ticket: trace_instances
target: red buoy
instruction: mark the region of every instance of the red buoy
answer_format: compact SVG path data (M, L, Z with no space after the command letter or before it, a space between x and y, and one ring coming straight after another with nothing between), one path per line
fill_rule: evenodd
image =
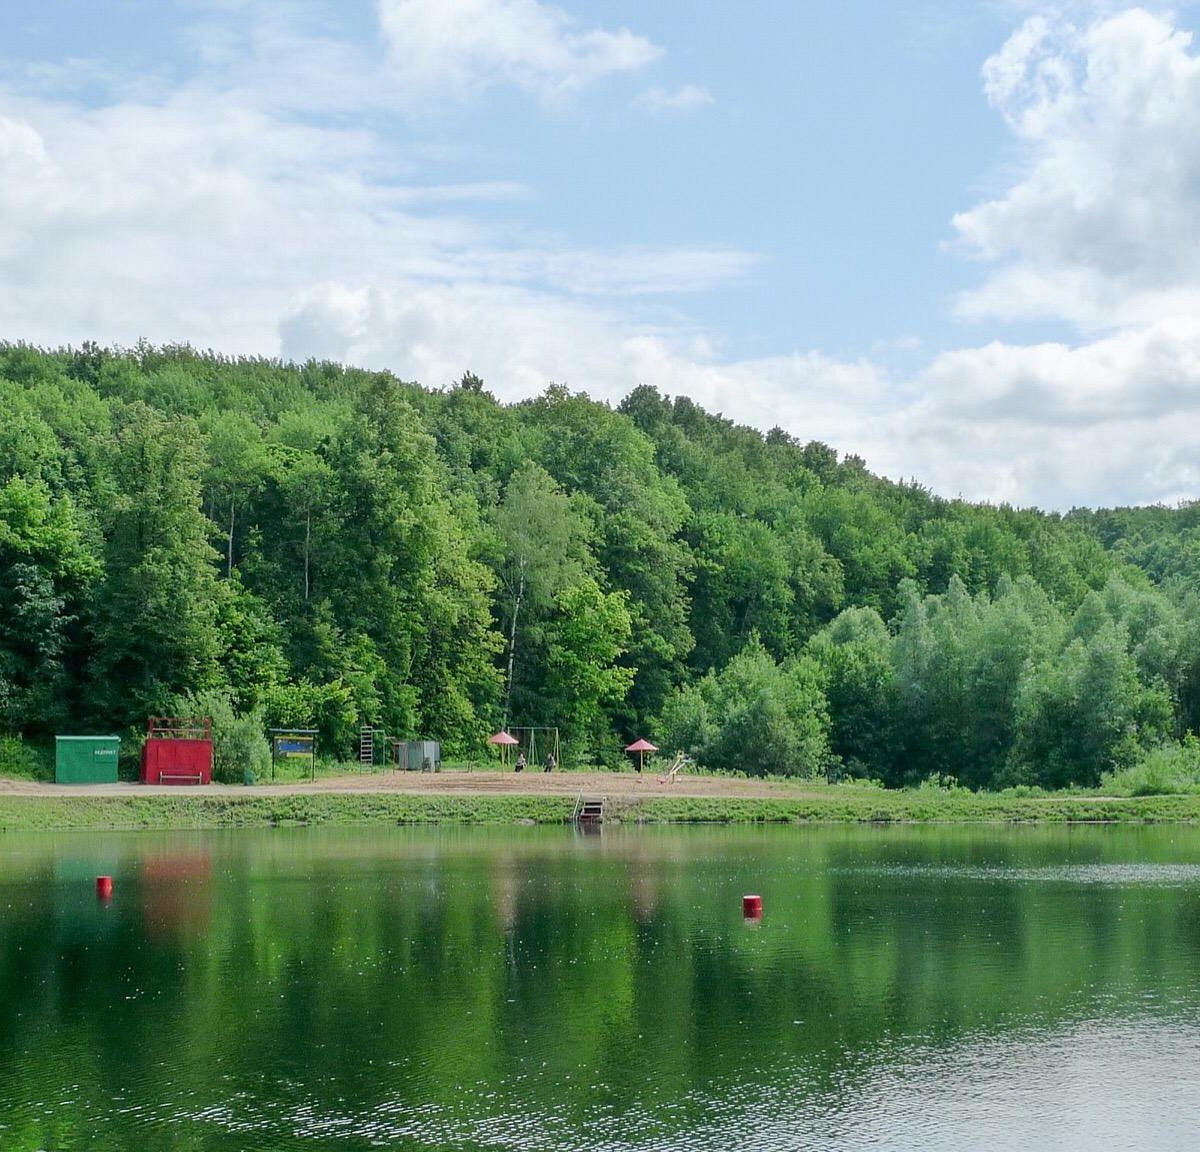
M743 898L743 917L750 919L760 919L762 915L762 899L760 895L745 895Z
M113 880L111 876L102 875L96 878L96 893L98 898L105 900L112 898L113 890Z

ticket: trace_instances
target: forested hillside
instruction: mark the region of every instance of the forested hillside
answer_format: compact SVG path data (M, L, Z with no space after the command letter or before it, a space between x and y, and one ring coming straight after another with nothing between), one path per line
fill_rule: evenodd
M861 460L775 430L764 435L643 387L614 409L554 385L535 400L503 406L474 375L442 391L332 364L232 360L179 348L41 350L0 346L0 733L42 741L57 732L142 730L147 715L216 704L256 725L318 725L328 754L349 754L360 722L441 740L449 755L479 754L485 734L502 724L561 726L568 760L614 761L625 738L646 734L665 748L686 748L711 768L806 775L834 768L896 784L950 775L972 786L1089 784L1200 727L1200 506L1054 514L949 501L872 476Z

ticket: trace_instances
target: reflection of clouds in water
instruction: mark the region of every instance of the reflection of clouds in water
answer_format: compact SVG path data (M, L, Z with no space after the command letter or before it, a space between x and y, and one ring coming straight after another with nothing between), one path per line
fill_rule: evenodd
M736 1140L738 1148L852 1149L870 1147L900 1150L985 1148L992 1152L1049 1149L1175 1149L1189 1145L1200 1110L1200 1085L1193 1074L1200 1051L1200 1029L1193 1024L1130 1021L1103 1024L1089 1023L1051 1033L1014 1034L939 1050L913 1050L901 1061L881 1068L829 1111L786 1118L748 1140Z
M1200 885L1200 864L1109 864L1059 865L1040 867L926 865L896 865L829 868L830 875L868 875L976 880L983 882L1045 882L1084 885L1142 885L1160 887L1187 887Z

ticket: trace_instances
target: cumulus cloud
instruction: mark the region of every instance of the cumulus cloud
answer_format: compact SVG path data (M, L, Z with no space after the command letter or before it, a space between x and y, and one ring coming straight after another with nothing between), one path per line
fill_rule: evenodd
M537 291L479 285L425 286L382 290L365 284L329 283L310 291L282 323L283 354L295 358L314 355L361 364L386 365L403 377L438 385L450 383L469 365L503 398L515 399L539 393L552 381L585 391L595 398L617 403L641 382L670 395L687 395L707 409L764 429L780 424L806 440L818 438L841 448L879 456L898 414L889 378L869 361L844 362L813 352L732 362L716 358L703 335L633 323L627 314Z
M551 382L566 383L603 398L619 399L625 379L618 360L623 320L593 305L577 303L549 293L524 288L468 283L369 283L341 281L317 285L303 294L280 322L281 355L295 360L311 356L388 369L402 377L438 387L454 382L468 366L484 377L492 391L509 400L539 394Z
M553 380L615 403L641 382L670 395L687 395L711 411L763 429L778 425L803 440L816 439L864 457L873 469L896 478L914 478L945 495L1066 509L1076 505L1171 501L1194 496L1200 483L1200 326L1173 322L1084 344L1009 345L999 342L942 353L911 379L897 379L871 360L841 360L813 352L738 360L720 359L702 333L633 324L628 315L546 293L495 286L429 285L387 289L330 283L312 291L282 323L283 353L295 357L314 355L391 368L403 377L444 386L470 365L503 399L536 395Z
M940 353L913 383L914 401L898 416L896 445L907 457L927 460L922 476L939 491L957 492L1028 504L1033 493L1042 505L1063 509L1082 504L1126 504L1194 498L1200 486L1200 320L1173 318L1080 344L1011 345L1002 342ZM884 458L894 457L897 448L884 445Z
M958 300L960 313L975 320L1056 318L1076 327L1077 341L1020 346L1002 342L941 353L914 381L919 398L903 415L899 441L928 456L931 484L1018 501L1036 500L1057 507L1099 502L1123 503L1196 498L1200 486L1200 340L1200 62L1189 35L1164 17L1139 8L1095 14L1098 6L1074 5L1076 21L1035 14L982 67L983 91L1011 129L1017 148L1016 175L1004 192L958 215L953 222L962 246L990 266L981 284ZM958 447L952 458L940 447L947 442Z
M1033 16L983 66L985 93L1013 130L1021 151L1022 176L1002 194L954 217L954 227L966 248L1000 267L960 301L963 313L973 317L997 316L1006 319L1055 316L1089 329L1103 329L1193 310L1200 299L1200 60L1192 50L1192 38L1165 18L1137 8L1080 27Z
M415 94L450 92L470 95L497 83L513 84L553 101L611 74L638 71L659 58L663 51L647 39L624 28L613 31L599 28L585 29L558 7L532 0L380 0L380 22L390 50L395 82Z
M1078 505L1143 503L1194 498L1200 489L1200 320L1174 319L1081 344L1012 345L999 342L941 353L911 378L897 379L871 360L843 361L813 353L731 362L710 359L664 336L634 337L622 347L629 376L671 393L689 395L708 408L764 429L777 424L804 440L817 439L864 457L872 469L895 478L913 478L944 495L1065 510Z
M17 164L32 164L36 170L44 166L46 158L44 142L40 134L28 123L0 116L0 164L10 165Z

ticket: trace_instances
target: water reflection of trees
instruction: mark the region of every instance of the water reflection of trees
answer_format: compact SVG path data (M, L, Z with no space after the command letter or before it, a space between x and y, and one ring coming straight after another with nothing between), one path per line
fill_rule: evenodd
M1159 829L1131 833L807 830L619 833L580 843L545 834L265 834L219 843L165 866L162 845L130 850L117 866L117 899L102 908L83 880L64 877L55 850L0 870L7 897L0 948L0 1101L34 1101L76 1084L75 1103L52 1123L106 1110L117 1086L133 1100L270 1098L280 1116L317 1098L357 1113L388 1104L462 1111L483 1090L579 1121L671 1099L660 1123L685 1127L712 1094L777 1075L802 1094L844 1083L911 1046L1165 1005L1188 997L1200 941L1193 832ZM1170 882L1104 882L1103 867L1130 861L1171 866ZM740 922L740 895L762 890L767 916L757 932ZM46 1125L25 1146L52 1143ZM1099 869L1081 884L1076 867Z

